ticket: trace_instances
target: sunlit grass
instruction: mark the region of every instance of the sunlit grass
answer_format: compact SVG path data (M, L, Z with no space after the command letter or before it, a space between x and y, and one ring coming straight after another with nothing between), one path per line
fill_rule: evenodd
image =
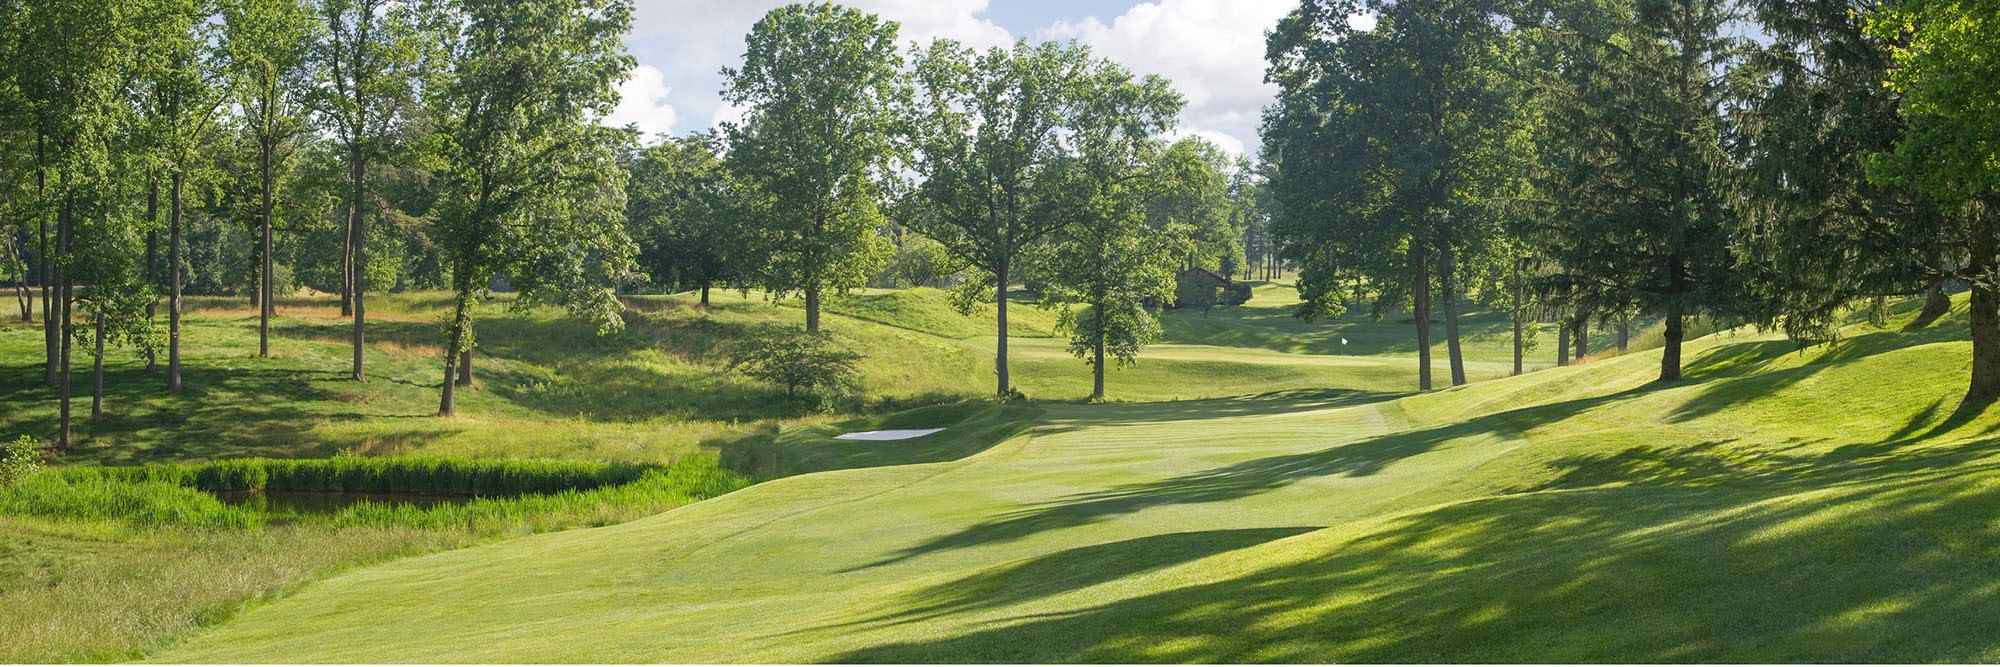
M164 659L868 662L1243 661L1331 662L1986 661L2000 654L1983 625L2000 607L1996 575L2000 470L1993 415L1955 411L1968 349L1961 315L1915 333L1853 325L1840 342L1801 351L1772 335L1731 331L1690 345L1685 382L1656 386L1658 352L1642 352L1434 393L1328 388L1163 403L1039 404L1034 428L994 443L976 435L1014 419L995 406L803 429L778 440L793 463L829 471L784 478L638 522L376 566L250 613L159 657ZM832 430L891 425L948 427L934 439L873 443L831 440Z

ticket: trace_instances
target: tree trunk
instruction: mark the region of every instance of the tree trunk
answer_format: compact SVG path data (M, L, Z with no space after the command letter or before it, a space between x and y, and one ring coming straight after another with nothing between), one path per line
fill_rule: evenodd
M155 268L157 261L157 252L158 236L156 227L158 204L158 185L156 176L149 175L148 186L147 217L147 237L146 235L144 278L148 288L156 288ZM145 370L149 372L156 368L156 350L149 345L145 349L146 361ZM149 330L155 319L157 296L148 300L146 314Z
M700 288L700 300L699 305L703 310L707 310L710 304L710 284L703 283Z
M1094 379L1092 400L1102 400L1105 396L1105 340L1107 333L1107 327L1104 318L1104 308L1100 305L1093 305L1096 317L1093 351L1093 363Z
M1618 327L1617 349L1621 352L1626 351L1629 347L1629 329L1631 318L1629 316L1621 318Z
M1579 313L1577 320L1574 337L1576 345L1576 349L1574 357L1577 363L1582 363L1588 354L1588 336L1589 322L1587 314Z
M103 418L104 375L104 367L105 319L100 302L95 315L93 385L92 408L90 418L93 422Z
M1951 300L1944 290L1943 280L1933 281L1927 290L1925 305L1920 312L1905 328L1914 329L1926 327L1950 312L1951 306Z
M33 300L30 294L28 268L24 258L17 257L9 257L16 266L19 283L16 296L17 300L17 306L20 311L22 323L33 322ZM22 251L19 255L25 255L25 240Z
M55 300L60 295L54 287L54 275L58 270L50 254L49 223L48 212L45 207L37 217L39 236L39 251L37 272L41 283L43 310L45 347L44 384L52 387L58 384L59 349L58 340L60 323L59 318L60 312ZM37 207L44 207L46 202L45 139L37 135ZM60 235L60 221L58 221L58 235Z
M469 289L461 285L457 295L453 322L450 333L449 346L446 352L440 405L437 415L442 416L455 416L454 389L456 385L455 372L469 323Z
M182 280L181 241L184 175L178 169L173 176L171 199L169 246L169 303L168 392L179 392L182 386L180 371L180 350L182 302L181 298Z
M1983 287L1980 281L1973 281L1969 301L1970 331L1973 345L1970 384L1961 405L1966 406L1983 406L2000 396L2000 294L1990 287Z
M1569 362L1570 340L1571 327L1566 323L1558 323L1559 339L1557 347L1557 358L1556 362L1557 366L1566 366Z
M1443 304L1445 315L1449 363L1453 387L1466 384L1466 378L1460 338L1459 317L1457 308L1455 279L1455 258L1450 243L1445 243L1440 247L1440 263Z
M60 303L58 352L59 426L57 442L59 450L67 452L72 444L71 431L71 400L70 356L72 347L71 296L70 277L67 273L65 262L57 262L54 269L57 299ZM67 258L71 242L74 202L74 195L66 194L65 203L58 222L58 247L64 250Z
M273 211L272 140L266 138L262 143L262 209L260 250L261 260L260 290L259 357L269 358L269 327L273 309L272 301L273 295L272 221Z
M1432 386L1430 318L1431 312L1429 284L1428 249L1424 241L1416 241L1410 251L1414 260L1414 295L1413 320L1417 328L1420 390L1431 390Z
M996 304L997 308L996 361L997 385L996 395L1006 397L1011 387L1008 364L1008 330L1006 289L1008 282L1008 267L1005 261L999 263L996 273Z
M815 282L805 286L804 295L806 314L806 330L815 332L819 331L820 313L820 288Z
M364 363L365 359L364 334L365 312L365 283L367 219L362 203L365 199L365 163L361 162L357 151L353 158L355 166L353 170L353 198L355 203L350 212L351 283L350 287L353 323L352 380L365 381Z
M1992 240L1980 239L1973 244L1968 270L1970 274L1969 321L1972 344L1971 375L1968 390L1960 406L1983 406L2000 396L2000 293L1996 293L1993 283L1996 273L1996 254Z
M466 345L460 355L458 370L455 381L457 386L471 388L474 382L473 373L473 351L471 345Z
M1678 305L1670 308L1666 317L1664 337L1664 347L1661 372L1659 382L1671 382L1681 379L1681 348L1684 335L1683 316Z
M350 317L352 313L352 299L354 282L353 255L355 203L351 202L348 213L343 224L343 243L341 265L340 304L340 317Z
M1513 299L1511 311L1513 342L1513 375L1518 376L1524 372L1523 365L1524 343L1523 300L1518 262L1510 262L1511 280L1513 284Z

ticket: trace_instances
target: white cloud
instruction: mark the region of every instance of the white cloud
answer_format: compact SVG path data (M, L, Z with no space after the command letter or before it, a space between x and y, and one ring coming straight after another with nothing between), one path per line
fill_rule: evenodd
M725 122L737 124L741 123L747 111L746 107L739 105L723 105L718 108L713 115L710 125L712 127L719 126Z
M1236 137L1220 131L1210 130L1191 129L1187 127L1180 127L1169 133L1170 138L1176 141L1190 136L1205 139L1231 154L1243 154L1245 147L1244 142Z
M982 16L989 4L989 0L850 0L854 7L900 23L899 41L905 45L911 42L926 44L937 38L953 39L975 48L1010 45L1014 40L1009 32Z
M677 113L672 105L663 102L672 91L666 84L664 72L654 67L643 65L634 69L631 78L617 86L621 99L611 114L604 119L604 125L622 127L629 124L636 124L642 134L642 138L650 139L654 134L670 132L677 119Z
M1137 72L1165 75L1185 97L1188 103L1180 118L1180 136L1202 135L1233 151L1257 150L1261 109L1273 100L1276 88L1263 84L1265 34L1298 0L1153 0L1136 4L1108 23L1096 19L1058 20L1028 34L1032 40L1077 40L1090 46L1097 55L1118 61ZM670 130L683 133L741 117L741 110L731 109L720 98L722 79L717 70L740 63L744 36L758 19L787 0L641 0L636 4L635 25L626 42L634 57L664 75L654 104L679 111ZM1024 0L849 0L845 3L901 24L900 45L946 37L980 48L1009 45L1016 35L986 16L993 2L1017 3ZM1082 5L1050 5L1043 16L1082 15Z
M1095 54L1121 62L1137 73L1162 75L1171 80L1188 102L1181 117L1182 133L1204 136L1237 153L1257 143L1262 108L1274 99L1276 88L1263 83L1265 32L1296 5L1296 0L1160 0L1138 4L1108 25L1092 17L1078 22L1060 21L1035 33L1035 39L1075 40L1090 46ZM1223 135L1235 141L1221 141Z
M634 26L626 41L632 56L661 72L670 88L663 101L681 112L679 126L671 129L682 133L702 129L700 118L715 122L740 118L741 112L727 109L720 95L723 82L719 69L741 63L745 34L768 12L789 0L642 0L635 5ZM983 17L990 0L851 0L847 4L900 23L899 47L913 41L927 43L935 37L948 37L980 48L1012 43L1011 33Z

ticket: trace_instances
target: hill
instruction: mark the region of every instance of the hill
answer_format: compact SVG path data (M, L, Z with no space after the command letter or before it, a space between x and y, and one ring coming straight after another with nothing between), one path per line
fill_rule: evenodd
M2000 601L1988 593L1996 573L1994 417L1954 411L1967 356L1962 323L1950 319L1916 332L1851 325L1840 342L1797 352L1785 341L1741 331L1705 337L1690 347L1687 381L1652 386L1658 357L1648 352L1415 396L1348 388L1150 404L1047 404L1025 432L954 460L834 470L785 478L620 526L537 536L357 569L250 612L159 657L175 661L1138 661L1183 660L1373 661L1983 661L2000 656L2000 645L1981 629ZM1013 416L989 410L937 415L936 452Z
M1037 404L1002 406L976 401L991 391L991 308L966 316L950 309L941 291L869 290L830 301L825 325L861 353L861 394L820 411L726 368L727 352L742 331L762 323L801 321L794 303L718 293L711 309L696 309L690 295L628 297L624 331L606 336L543 308L516 309L505 296L479 306L476 390L461 393L459 417L435 419L439 319L449 300L439 294L403 293L371 299L369 383L347 381L349 326L327 297L280 300L271 359L255 358L256 314L239 298L191 298L186 323L186 392L166 396L160 370L147 371L131 349L108 354L106 418L88 421L88 395L76 399L79 447L55 462L62 466L184 464L249 457L293 458L410 456L569 460L659 465L715 459L760 478L834 469L955 461L1021 434L1052 407L1087 396L1090 371L1051 336L1056 316L1023 295L1013 311L1015 376ZM276 526L236 532L129 522L103 502L66 498L74 509L32 516L0 514L0 661L115 660L138 656L253 605L357 565L478 544L554 527L623 521L675 505L658 499L448 528ZM1264 283L1248 307L1166 313L1167 340L1147 350L1139 366L1111 373L1113 401L1197 399L1291 390L1318 396L1326 386L1387 396L1413 384L1413 358L1359 343L1349 356L1300 354L1273 347L1245 347L1193 328L1201 323L1264 338L1407 336L1407 325L1357 319L1303 324L1289 317L1288 287ZM6 321L0 324L0 435L52 434L57 413L51 390L40 385L40 329ZM835 433L941 419L966 424L950 437L853 448ZM1474 345L1475 369L1490 376L1500 374L1508 350L1498 344ZM184 490L148 502L192 502L202 494ZM78 390L88 386L87 357L79 355Z

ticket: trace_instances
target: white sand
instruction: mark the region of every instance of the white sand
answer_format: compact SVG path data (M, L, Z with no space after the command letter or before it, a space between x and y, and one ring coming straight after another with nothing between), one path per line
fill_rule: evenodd
M857 432L848 433L836 436L836 439L881 441L910 439L944 431L943 427L929 429L897 429Z

